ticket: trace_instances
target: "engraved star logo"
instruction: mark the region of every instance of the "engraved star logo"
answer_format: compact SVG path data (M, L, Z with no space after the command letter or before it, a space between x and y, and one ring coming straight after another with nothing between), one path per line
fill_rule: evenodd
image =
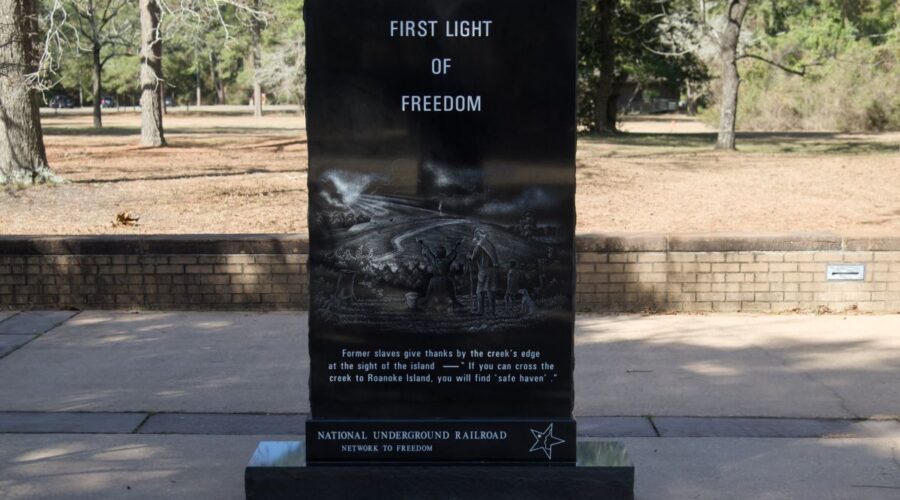
M543 451L548 459L552 459L552 448L557 445L564 443L566 441L553 435L553 425L552 423L543 431L539 431L531 428L531 433L536 440L529 451L532 452L539 450Z

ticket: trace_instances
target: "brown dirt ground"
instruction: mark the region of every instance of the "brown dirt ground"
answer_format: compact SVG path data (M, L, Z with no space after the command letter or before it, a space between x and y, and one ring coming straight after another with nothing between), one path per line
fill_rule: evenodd
M664 116L627 120L622 127L632 133L607 139L583 138L579 143L577 166L578 232L731 232L833 231L845 234L900 235L900 133L861 135L821 133L744 133L739 139L740 153L718 153L710 150L714 138L703 124L683 117ZM68 184L0 191L0 234L276 233L303 232L306 228L307 147L304 118L290 114L268 116L260 120L241 115L172 113L167 118L168 148L144 149L137 147L139 116L133 113L108 113L103 132L93 132L87 115L48 116L43 119L50 163ZM117 213L127 210L142 216L137 227L112 227Z

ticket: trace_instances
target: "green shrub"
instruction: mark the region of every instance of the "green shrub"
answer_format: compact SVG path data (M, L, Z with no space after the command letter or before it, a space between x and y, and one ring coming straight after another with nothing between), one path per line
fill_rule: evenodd
M740 66L742 77L738 113L738 128L742 130L760 130L777 131L790 130L858 132L900 130L900 36L894 36L886 42L876 46L865 40L854 41L834 57L807 67L805 76L794 75L762 61L747 59L741 61ZM702 113L703 119L709 123L716 123L718 116L718 106ZM712 100L718 103L718 95L713 91Z

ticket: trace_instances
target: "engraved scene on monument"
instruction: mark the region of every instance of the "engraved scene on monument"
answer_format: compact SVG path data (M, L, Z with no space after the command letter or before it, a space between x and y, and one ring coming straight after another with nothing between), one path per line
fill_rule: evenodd
M324 176L312 201L317 206L311 230L324 241L312 257L311 320L315 325L366 328L378 334L394 331L417 332L425 334L497 332L536 327L571 310L571 238L558 214L571 202L570 193L541 185L517 192L504 187L499 179L488 180L482 170L452 167L429 162L423 165L417 195L394 192L389 174L365 174L333 170Z

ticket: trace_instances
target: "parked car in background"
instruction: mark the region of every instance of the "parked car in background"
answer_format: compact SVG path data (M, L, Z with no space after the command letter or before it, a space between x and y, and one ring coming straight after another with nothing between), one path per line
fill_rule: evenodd
M167 107L172 107L176 106L174 99L171 97L165 97L164 100L164 105Z
M75 104L73 99L66 95L56 95L51 98L49 102L49 107L55 109L70 108L74 108Z
M116 101L113 97L109 96L105 96L100 99L100 104L102 108L114 108L118 106L117 102Z

